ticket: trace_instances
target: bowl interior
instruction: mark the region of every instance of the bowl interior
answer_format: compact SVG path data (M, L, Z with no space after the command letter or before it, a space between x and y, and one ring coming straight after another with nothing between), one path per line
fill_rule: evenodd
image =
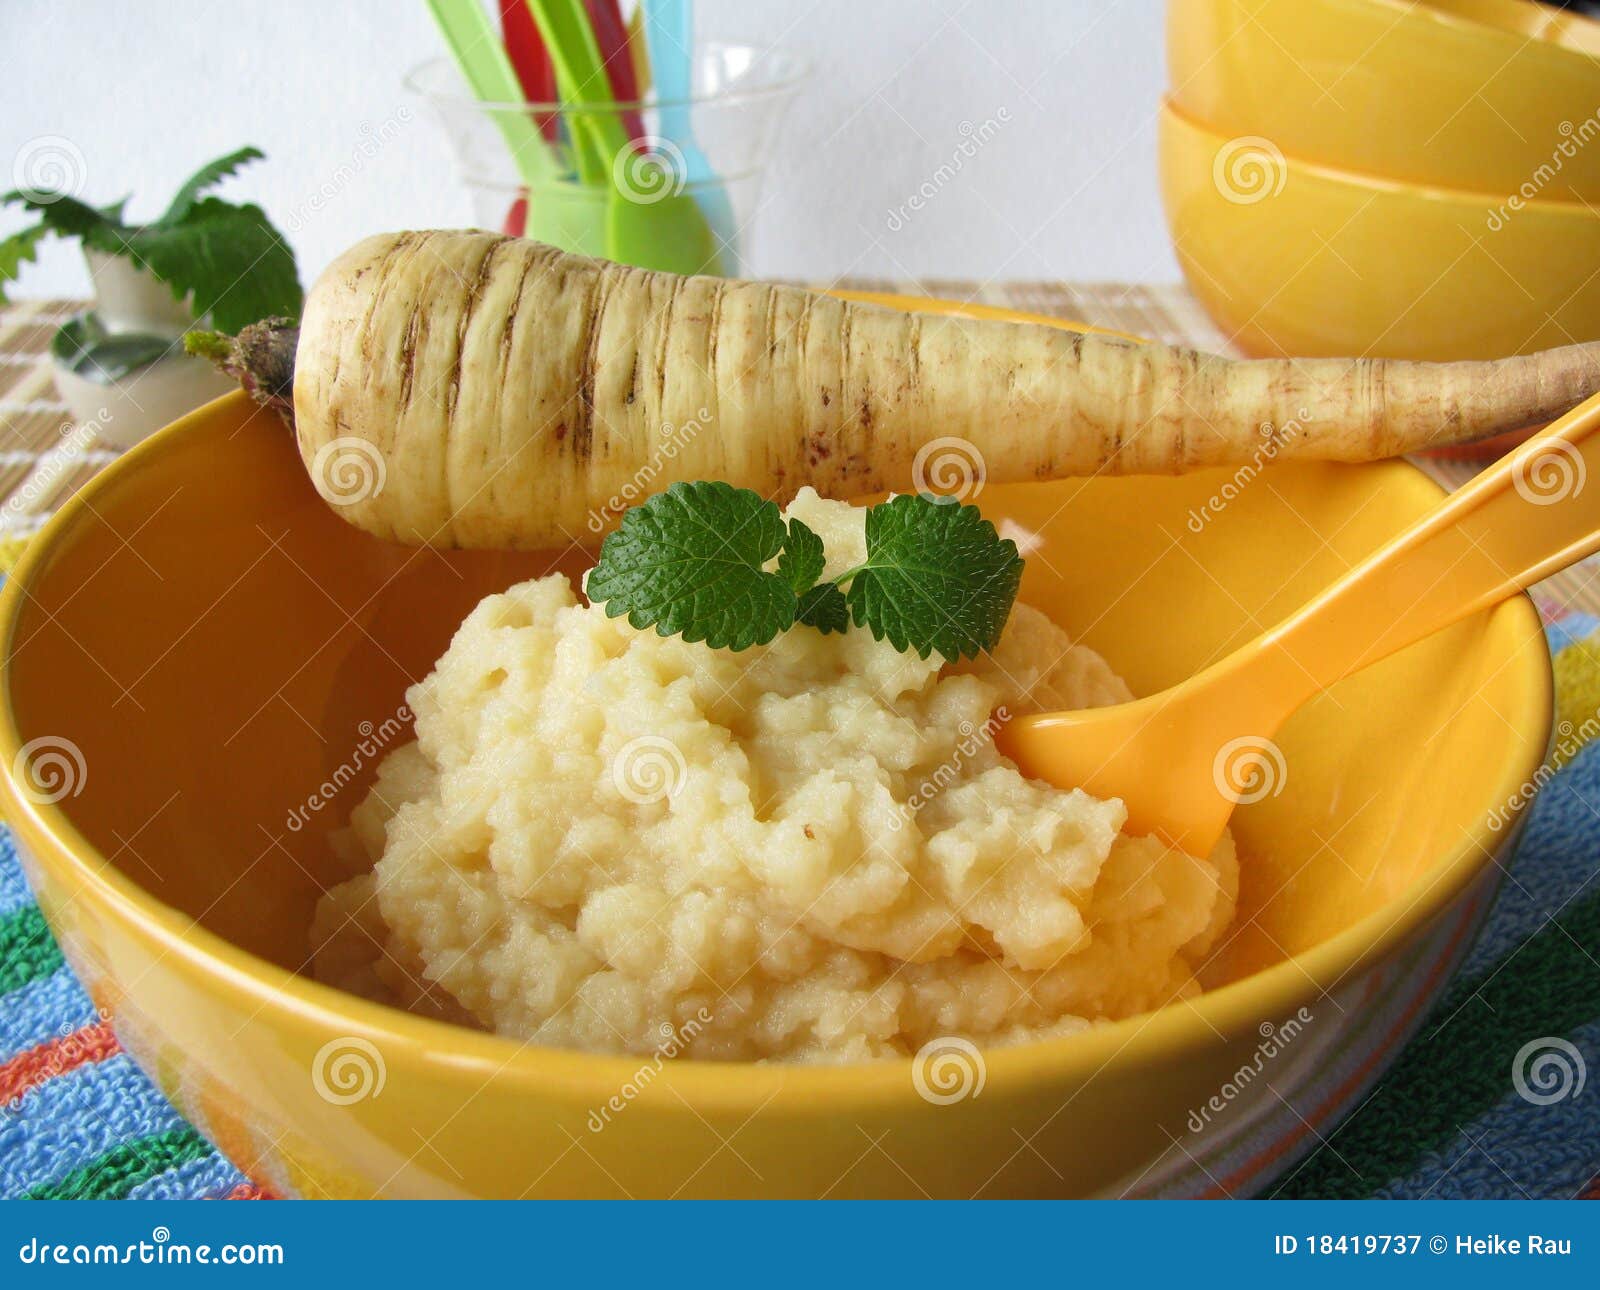
M348 817L382 754L402 740L404 688L427 672L467 610L485 593L554 568L576 575L588 558L579 550L545 556L444 552L387 546L349 527L312 491L289 433L241 396L227 396L157 437L81 494L43 560L27 571L9 642L5 691L19 740L71 740L86 772L58 807L92 848L78 863L111 866L146 892L231 942L290 970L302 967L313 901L340 874L325 838ZM1290 768L1283 794L1240 810L1235 827L1246 856L1242 919L1215 973L1230 980L1306 949L1393 901L1416 901L1433 883L1455 880L1444 860L1485 835L1485 817L1542 753L1548 722L1548 664L1533 607L1521 598L1449 630L1342 684L1303 710L1278 737ZM1095 480L987 488L980 499L986 514L1037 535L1022 594L1108 656L1140 692L1177 680L1282 616L1439 496L1435 487L1407 465L1272 467L1242 485L1230 475Z

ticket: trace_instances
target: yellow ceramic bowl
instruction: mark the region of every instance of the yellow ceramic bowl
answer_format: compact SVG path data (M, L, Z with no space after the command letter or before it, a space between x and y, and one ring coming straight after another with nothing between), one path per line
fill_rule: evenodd
M312 904L336 873L325 839L359 798L378 751L402 738L387 722L480 595L554 566L576 572L583 558L421 551L384 545L347 526L313 492L288 433L235 395L186 417L105 470L51 520L0 595L0 799L52 929L138 1063L223 1150L266 1186L301 1195L1030 1195L1246 1189L1290 1160L1372 1081L1446 979L1485 907L1515 820L1500 815L1543 758L1551 712L1549 663L1532 605L1519 598L1395 657L1310 705L1280 735L1288 769L1285 791L1240 811L1244 915L1207 995L1069 1039L988 1051L949 1105L920 1096L911 1059L846 1069L645 1061L542 1049L393 1012L301 977ZM1440 495L1409 465L1277 467L1256 487L1216 474L988 488L985 513L1042 533L1048 558L1030 559L1023 594L1111 658L1139 690L1170 683L1290 609ZM1273 1085L1222 1091L1277 1026Z
M1559 200L1600 199L1600 65L1593 22L1523 0L1175 0L1168 6L1167 43L1172 98L1186 114L1231 136L1262 136L1291 156L1390 179L1508 195L1515 191Z
M1348 355L1454 360L1499 357L1600 338L1600 209L1546 201L1516 205L1499 198L1400 185L1288 158L1260 138L1234 137L1198 124L1168 103L1163 106L1159 130L1160 181L1169 229L1186 281L1224 331L1251 354Z
M1423 4L1446 17L1484 25L1522 38L1552 43L1582 54L1600 55L1600 23L1582 13L1557 7L1545 0L1419 0Z

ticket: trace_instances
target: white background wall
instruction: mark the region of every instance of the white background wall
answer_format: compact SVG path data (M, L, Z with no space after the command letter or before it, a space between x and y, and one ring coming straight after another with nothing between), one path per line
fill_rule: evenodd
M699 0L700 37L793 47L813 61L815 74L787 119L750 258L756 273L813 277L840 275L1173 280L1178 274L1166 242L1155 183L1153 119L1164 79L1160 0ZM349 242L378 229L471 224L471 212L436 123L399 87L401 72L442 49L420 0L6 0L0 6L0 49L5 50L0 129L0 185L38 149L40 136L61 136L82 156L83 198L99 203L133 191L132 216L151 216L194 165L246 142L269 155L225 191L258 201L293 235L306 281ZM897 232L889 218L963 143L963 122L1005 121L994 137ZM27 270L17 294L85 294L88 284L75 251L56 245ZM412 120L373 158L359 155L369 133L409 104ZM358 156L361 173L314 212L306 214L306 200ZM0 233L17 227L17 214L5 212Z

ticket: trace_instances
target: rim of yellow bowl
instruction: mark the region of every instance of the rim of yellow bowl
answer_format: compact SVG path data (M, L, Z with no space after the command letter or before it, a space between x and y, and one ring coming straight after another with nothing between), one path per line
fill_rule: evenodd
M1593 61L1600 53L1600 24L1585 14L1540 3L1536 0L1419 0L1379 0L1386 7L1454 27L1549 47Z
M1540 196L1529 198L1514 192L1465 189L1375 175L1338 166L1286 152L1267 136L1262 137L1276 149L1286 165L1321 179L1373 191L1413 196L1437 203L1462 206L1479 212L1484 206L1501 206L1515 197L1519 204L1517 211L1584 220L1600 220L1600 206L1581 201ZM1160 114L1196 133L1224 145L1243 136L1230 134L1198 118L1181 107L1169 93L1160 99ZM1597 105L1600 105L1600 83L1597 83Z
M636 1072L641 1057L542 1047L417 1016L345 993L267 961L223 939L144 889L89 843L58 803L35 802L20 792L14 773L22 742L11 701L11 653L21 607L60 543L99 512L95 503L172 444L209 432L212 407L248 396L236 391L178 420L111 463L66 502L28 545L0 594L0 811L40 863L73 890L88 889L114 917L160 947L162 957L179 960L249 1002L242 1004L257 1024L283 1024L367 1037L386 1052L392 1071L399 1056L579 1103L607 1095ZM1526 758L1506 764L1502 798L1516 803L1515 818L1497 832L1483 822L1385 906L1309 949L1237 981L1150 1012L1067 1036L985 1049L986 1080L992 1088L1087 1082L1111 1066L1197 1051L1310 1007L1354 972L1393 954L1442 912L1516 839L1526 814L1521 787L1531 781L1545 754L1553 715L1553 683L1547 661L1529 680L1537 689L1539 738ZM781 1090L789 1095L780 1113L796 1118L910 1104L915 1098L910 1057L838 1066L679 1059L665 1063L657 1078L695 1105L720 1112L754 1114ZM1389 470L1397 484L1437 498L1444 490L1409 463L1393 462L1358 468ZM1532 601L1523 594L1489 612L1520 618L1532 638L1545 639Z

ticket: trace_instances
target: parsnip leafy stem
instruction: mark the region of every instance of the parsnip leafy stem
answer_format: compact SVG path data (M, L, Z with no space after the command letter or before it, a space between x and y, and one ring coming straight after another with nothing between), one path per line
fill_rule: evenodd
M925 495L902 495L869 509L866 520L866 561L830 580L819 582L827 561L821 538L796 518L785 523L777 505L752 491L717 482L679 483L626 513L618 530L607 538L586 586L590 599L613 617L626 614L631 625L735 651L766 643L798 623L826 633L846 630L851 622L899 649L956 660L992 648L999 639L1019 587L1023 562L1013 541L1001 538L975 507Z

